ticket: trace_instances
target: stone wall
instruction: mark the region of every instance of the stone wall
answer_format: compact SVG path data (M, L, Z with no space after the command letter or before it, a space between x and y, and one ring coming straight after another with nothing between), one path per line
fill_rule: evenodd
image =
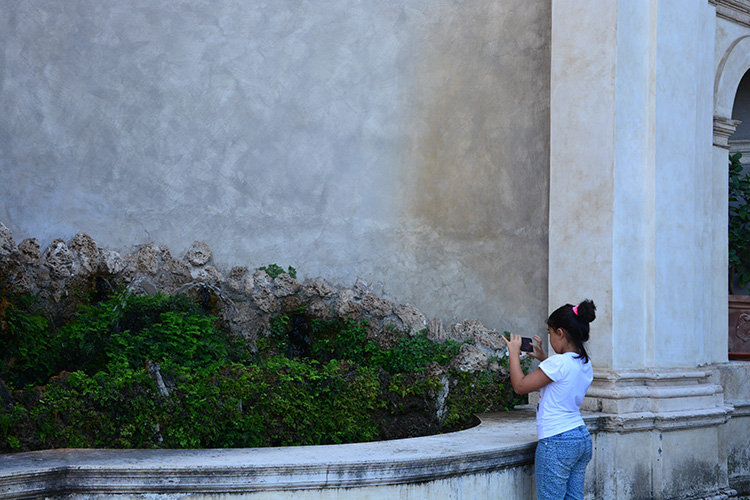
M494 0L475 2L444 0L408 0L307 2L291 0L269 2L180 0L166 3L140 0L125 3L76 0L20 0L0 3L0 218L19 239L38 238L43 249L60 237L68 241L83 230L100 245L125 253L133 246L159 242L182 256L196 239L212 248L215 266L227 270L234 264L253 267L275 262L347 287L360 277L386 296L417 305L426 315L454 323L471 316L498 330L539 330L547 311L547 243L548 239L550 2L543 0Z
M273 278L264 270L234 266L225 274L214 266L211 249L204 243L196 241L182 257L173 256L167 246L150 244L138 247L134 252L123 255L116 251L101 247L88 234L80 233L69 241L58 238L43 250L37 238L27 238L17 244L11 231L0 221L0 284L5 291L27 293L38 297L45 309L57 315L69 314L72 309L72 294L77 290L94 290L98 287L126 287L136 294L175 293L191 293L214 302L216 313L232 334L241 336L254 345L259 335L268 334L270 317L281 314L293 314L303 306L309 316L319 319L341 318L368 321L368 336L376 339L382 346L391 347L404 332L413 335L423 332L432 340L472 341L463 345L452 366L464 371L501 370L496 359L506 353L505 344L495 331L489 329L475 318L445 326L439 318L428 319L416 306L393 302L374 293L371 286L359 279L349 288L336 287L321 278L300 282L288 273L282 273Z

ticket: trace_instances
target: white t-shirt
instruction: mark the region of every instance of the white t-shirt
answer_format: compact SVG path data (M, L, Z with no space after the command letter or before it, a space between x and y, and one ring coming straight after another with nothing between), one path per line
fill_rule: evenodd
M539 364L539 368L553 381L540 390L541 396L538 406L536 421L537 425L538 438L543 439L575 428L583 424L583 420L580 414L580 406L587 391L593 380L593 370L590 362L584 363L574 351L562 354L554 354Z

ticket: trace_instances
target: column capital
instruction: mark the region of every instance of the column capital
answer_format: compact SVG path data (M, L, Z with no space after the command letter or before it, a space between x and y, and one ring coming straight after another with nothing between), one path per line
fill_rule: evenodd
M729 149L728 139L735 132L737 127L741 122L738 120L734 120L730 118L715 115L713 118L713 145L725 149Z

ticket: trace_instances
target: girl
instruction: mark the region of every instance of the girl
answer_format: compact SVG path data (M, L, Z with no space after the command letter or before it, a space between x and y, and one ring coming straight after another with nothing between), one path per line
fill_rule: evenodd
M538 500L567 499L583 499L585 469L592 456L592 441L581 416L579 407L593 379L593 370L583 343L589 340L589 323L595 319L595 306L592 301L586 300L575 306L567 304L554 311L547 320L550 344L557 354L547 357L541 346L541 337L535 336L534 352L529 355L541 361L539 367L527 375L523 373L520 363L521 337L511 333L509 341L503 337L508 347L510 375L512 385L516 393L523 394L540 390L541 396L538 404L536 421L539 442L536 449L535 466Z

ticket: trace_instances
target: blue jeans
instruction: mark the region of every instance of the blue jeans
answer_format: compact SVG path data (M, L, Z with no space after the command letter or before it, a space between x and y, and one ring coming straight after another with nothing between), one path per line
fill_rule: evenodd
M583 500L585 471L588 463L592 457L592 443L590 434L584 425L574 429L539 440L536 450L535 461L535 466L537 493L537 500Z

